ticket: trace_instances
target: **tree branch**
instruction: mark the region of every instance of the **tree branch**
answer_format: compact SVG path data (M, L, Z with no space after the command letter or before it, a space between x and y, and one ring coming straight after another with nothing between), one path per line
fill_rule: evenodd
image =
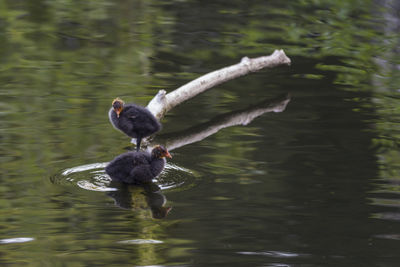
M283 50L276 50L269 56L264 56L251 59L247 57L242 58L240 63L217 70L204 75L190 82L167 94L165 90L160 90L154 98L149 103L147 107L159 120L170 110L174 107L183 102L209 89L232 79L245 75L249 73L258 71L264 68L270 67L269 68L284 64L289 65L291 61L285 54Z

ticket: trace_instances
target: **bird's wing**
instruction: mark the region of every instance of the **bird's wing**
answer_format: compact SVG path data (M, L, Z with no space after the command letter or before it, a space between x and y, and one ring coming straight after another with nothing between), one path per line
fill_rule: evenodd
M140 182L145 182L151 180L154 176L151 171L151 167L150 164L144 164L134 167L130 174L130 176Z
M148 156L143 153L139 153L141 152L137 153L136 153L133 159L133 162L134 166L145 165L150 164Z
M127 118L134 119L138 117L139 117L140 113L140 109L137 107L127 107L124 111Z

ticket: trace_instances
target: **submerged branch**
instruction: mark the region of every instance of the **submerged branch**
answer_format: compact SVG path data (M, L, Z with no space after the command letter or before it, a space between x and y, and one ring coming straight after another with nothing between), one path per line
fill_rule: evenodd
M232 79L245 75L249 73L258 71L264 68L273 67L284 64L288 65L290 64L290 60L285 54L283 50L276 50L269 56L264 56L251 59L247 57L242 58L240 63L217 70L204 75L190 82L167 94L165 90L160 90L154 98L148 103L147 107L159 120L170 110L174 107L183 102L209 89Z

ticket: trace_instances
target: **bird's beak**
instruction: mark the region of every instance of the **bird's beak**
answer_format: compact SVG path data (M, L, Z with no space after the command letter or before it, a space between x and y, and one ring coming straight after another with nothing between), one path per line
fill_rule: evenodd
M119 118L120 114L122 110L123 109L116 109L115 111L117 115L117 118Z
M165 154L165 157L170 158L172 158L171 154L167 151Z

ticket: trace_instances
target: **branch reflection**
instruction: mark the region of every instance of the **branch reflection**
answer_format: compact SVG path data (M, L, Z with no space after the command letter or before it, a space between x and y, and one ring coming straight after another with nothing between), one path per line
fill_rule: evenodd
M158 144L163 144L170 151L189 144L201 141L210 136L216 133L223 128L240 125L247 125L256 118L268 112L283 112L290 100L290 94L285 94L273 99L266 99L256 104L243 109L219 115L207 122L189 128L180 132L175 132L162 135L158 135L155 139L150 142L150 146Z

